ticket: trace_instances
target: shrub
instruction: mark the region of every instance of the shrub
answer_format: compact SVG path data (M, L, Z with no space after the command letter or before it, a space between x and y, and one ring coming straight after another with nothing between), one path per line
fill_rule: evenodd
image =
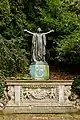
M77 76L76 79L75 77L71 87L73 92L77 94L77 96L78 94L80 98L80 76Z
M62 62L72 64L80 64L80 31L77 30L73 32L72 35L68 36L61 40L58 46L57 50L58 54L57 59Z
M0 70L0 98L2 98L4 93L4 80L5 78L1 72Z
M23 43L23 38L21 41L21 38L14 39L8 40L4 39L1 35L0 37L0 69L3 73L5 76L12 76L17 73L22 73L27 72L29 63L28 57L27 53L28 54L24 48L22 48L21 43L22 41Z

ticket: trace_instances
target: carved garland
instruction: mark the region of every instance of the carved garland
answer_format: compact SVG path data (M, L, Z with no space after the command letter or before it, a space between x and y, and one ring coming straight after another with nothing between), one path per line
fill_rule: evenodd
M26 100L27 98L30 99L31 97L38 100L40 100L44 99L48 96L51 100L51 98L54 99L55 99L55 88L51 88L49 91L49 89L45 89L37 88L35 89L23 88L23 96Z

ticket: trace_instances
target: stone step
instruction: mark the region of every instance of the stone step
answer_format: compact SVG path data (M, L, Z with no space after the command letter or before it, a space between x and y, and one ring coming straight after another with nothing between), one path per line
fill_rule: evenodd
M0 113L0 120L80 120L80 114L71 114L73 115L67 114L49 114L51 115L46 114L36 115L38 114L33 115L35 114L13 114L1 115Z

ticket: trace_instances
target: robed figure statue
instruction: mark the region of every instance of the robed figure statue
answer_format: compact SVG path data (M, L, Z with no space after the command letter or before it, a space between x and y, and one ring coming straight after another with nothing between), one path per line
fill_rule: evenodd
M46 45L46 34L48 34L52 32L54 32L54 30L50 30L50 31L45 33L41 33L41 28L38 28L37 33L35 33L31 32L26 29L24 31L28 32L28 33L33 35L32 40L32 60L34 63L38 63L36 62L41 61L45 63L47 61L45 61L46 47L45 49Z

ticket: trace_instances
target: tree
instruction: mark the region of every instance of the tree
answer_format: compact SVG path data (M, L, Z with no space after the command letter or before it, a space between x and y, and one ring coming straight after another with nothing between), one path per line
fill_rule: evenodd
M80 30L75 30L73 33L68 36L66 36L63 40L62 39L58 45L57 49L58 53L57 59L62 62L72 64L79 64L80 62Z
M16 74L17 73L24 73L26 72L27 74L28 70L28 64L29 62L27 56L27 51L26 53L25 49L21 49L20 46L21 48L20 44L21 42L21 38L15 39L9 40L11 41L6 41L1 35L0 38L0 69L5 76L11 76ZM24 41L23 37L22 40L23 41ZM20 41L17 40L20 39Z
M28 62L26 63L30 63L31 53L30 54L31 48L31 40L32 40L31 36L27 34L25 36L24 29L26 28L31 31L34 32L36 32L37 28L40 27L41 27L44 32L54 28L55 32L47 36L48 41L47 42L47 53L46 57L47 61L54 60L70 63L75 63L76 60L76 64L80 63L79 47L80 43L79 41L80 35L79 37L80 31L79 32L80 26L80 9L79 4L80 4L79 0L33 0L18 0L14 1L10 0L1 0L0 3L0 16L1 20L0 25L0 33L2 37L0 38L0 42L2 45L0 50L2 50L5 52L0 52L2 59L0 68L2 71L3 67L5 71L11 71L10 75L11 74L15 72L13 71L18 72L23 71L24 66L25 65L21 63L19 68L19 61L26 61ZM14 70L10 70L10 63L11 61L11 65L13 69ZM15 58L12 57L15 56ZM18 61L16 60L17 58L18 60ZM76 46L75 44L76 42ZM6 59L5 57L6 55ZM18 59L17 57L18 55Z

